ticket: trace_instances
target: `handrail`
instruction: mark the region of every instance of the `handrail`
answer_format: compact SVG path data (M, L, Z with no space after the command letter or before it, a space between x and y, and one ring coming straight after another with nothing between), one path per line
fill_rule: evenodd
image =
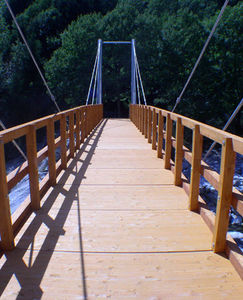
M5 250L11 250L15 247L14 238L27 216L33 211L39 209L41 200L50 187L55 185L57 176L61 171L67 167L67 163L70 158L74 157L75 152L85 140L91 132L103 118L103 105L88 105L74 108L17 126L1 131L0 132L0 238L0 249ZM6 176L6 167L4 145L19 137L25 137L26 141L27 161ZM24 202L24 205L11 216L8 193L16 184L24 178L29 173L30 195ZM36 131L42 127L46 128L47 144L44 148L37 152ZM39 184L38 164L48 156L48 174ZM56 156L55 151L59 146L61 150L61 156L60 160L56 162ZM60 128L59 136L55 138L55 124L58 123ZM67 149L67 139L69 139L69 149Z
M218 199L216 215L214 224L210 224L213 231L213 240L212 247L215 253L226 252L227 244L226 245L230 206L232 206L243 216L243 207L242 194L233 187L233 179L235 167L235 161L236 153L243 155L243 138L236 136L200 122L196 121L175 113L150 106L130 104L130 118L132 121L145 136L152 145L152 149L157 149L157 156L160 158L164 157L164 168L171 169L174 173L174 184L178 186L183 186L189 196L189 209L193 211L198 211L201 209L199 199L199 192L200 176L203 176L218 192ZM220 174L212 170L206 163L202 161L203 137L207 137L222 145L221 162ZM184 127L190 128L193 132L193 143L192 152L184 146ZM184 157L191 165L191 173L189 185L182 172L182 163ZM172 133L173 126L173 122L177 124L175 138ZM172 151L173 147L175 150L175 157L173 162ZM163 150L163 141L164 139L165 145Z

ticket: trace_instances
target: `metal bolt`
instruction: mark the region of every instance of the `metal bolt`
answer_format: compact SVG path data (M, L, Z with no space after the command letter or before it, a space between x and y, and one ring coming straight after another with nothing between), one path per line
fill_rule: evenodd
M219 202L221 198L220 197L219 195L217 198L217 199Z
M226 146L225 145L225 140L223 140L222 145Z

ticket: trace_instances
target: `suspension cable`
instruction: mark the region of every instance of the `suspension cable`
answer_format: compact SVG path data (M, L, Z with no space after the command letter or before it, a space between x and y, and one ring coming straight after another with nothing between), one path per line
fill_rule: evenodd
M27 157L23 151L20 147L15 140L12 140L13 145L14 145L19 152L26 161L27 161ZM4 130L8 129L6 127L0 119L0 126L1 126L3 130Z
M179 96L176 100L176 102L173 108L172 112L174 112L174 111L179 103L180 103L182 97L189 83L195 72L208 45L215 31L222 16L228 4L229 0L226 0L222 8L210 33L198 58L188 78L184 87Z
M225 125L222 130L224 130L225 131L231 123L235 117L242 107L243 105L243 97L237 107L232 114ZM217 142L213 142L209 149L205 155L203 159L205 162L205 160L213 149L215 147L216 143Z
M7 0L4 0L7 7L11 15L18 30L21 36L34 63L44 84L49 94L51 99L55 105L57 109L59 112L61 111L56 101L54 96L51 91L45 79L45 78L42 73L31 50L25 37L20 27L12 10Z
M139 78L142 91L144 102L145 105L147 105L146 97L145 94L143 85L141 75L139 66L137 58L135 46L134 48L135 64L137 68L138 72L138 74Z
M98 51L97 52L95 60L94 67L93 69L90 83L87 97L86 101L86 105L88 105L90 95L91 89L93 83L94 75L95 72L97 67Z

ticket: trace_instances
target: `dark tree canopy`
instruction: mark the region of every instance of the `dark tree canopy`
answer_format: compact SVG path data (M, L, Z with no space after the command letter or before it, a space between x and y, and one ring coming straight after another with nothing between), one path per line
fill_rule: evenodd
M96 52L98 38L105 40L127 40L136 39L137 53L148 103L168 109L172 109L176 99L180 93L224 2L220 0L133 0L112 0L78 0L33 0L23 1L11 0L10 3L36 57L61 108L79 105L85 103ZM243 5L241 1L232 0L227 8L216 32L178 108L177 112L221 128L242 97L243 80L242 71L243 52L242 47ZM56 109L51 102L6 8L3 0L0 0L0 114L10 125L23 122L52 112ZM130 46L116 46L108 45L104 47L103 60L103 96L109 110L126 109L130 100ZM242 112L232 125L231 130L239 134L242 130Z

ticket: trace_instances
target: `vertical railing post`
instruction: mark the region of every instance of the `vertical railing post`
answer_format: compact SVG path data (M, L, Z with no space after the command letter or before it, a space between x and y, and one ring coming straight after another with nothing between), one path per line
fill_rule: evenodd
M152 131L152 111L150 107L148 109L148 143L152 143L151 135Z
M140 103L139 107L140 113L140 127L139 125L140 128L139 129L142 134L142 129L143 117L143 113L142 106Z
M66 142L67 138L66 123L66 115L64 114L61 115L60 123L60 127L61 145L61 165L63 169L66 169L67 167L67 147Z
M139 125L139 106L137 103L136 108L136 126L138 129Z
M200 127L199 125L195 125L193 135L193 144L192 155L191 176L190 188L189 199L189 209L192 211L197 211L199 208L198 198L199 194L200 174L201 164L202 149L203 141L202 136L200 133Z
M51 118L48 120L47 129L47 136L48 154L48 159L49 177L50 183L52 186L56 184L56 169L55 144L55 135L54 124L54 120L55 119Z
M72 159L74 156L75 149L74 142L74 113L72 110L69 115L69 137L70 153Z
M158 158L162 158L162 154L163 140L163 132L164 122L162 114L162 112L163 111L159 110L158 117L158 139L157 152L157 156Z
M81 109L81 143L83 143L85 138L85 114L84 116L85 112L85 108L83 106Z
M147 106L145 106L144 111L145 116L144 127L144 133L146 139L148 136L148 111Z
M156 150L157 134L157 115L155 107L153 110L153 122L152 137L152 149L155 150Z
M8 194L7 180L6 173L5 158L4 147L4 143L1 136L0 137L0 220L1 248L4 250L10 250L14 248L14 237L12 223L10 207L9 199Z
M146 106L142 105L142 134L144 135L145 132L144 127L145 113L145 107Z
M76 149L77 151L80 147L80 108L76 110Z
M233 179L235 167L235 159L236 155L233 149L232 140L231 138L226 138L223 142L222 148L221 161L220 175L219 192L216 214L215 224L213 238L213 248L214 252L218 253L224 251L226 246L226 236L228 228L229 220L229 214L232 198L232 191Z
M40 200L39 183L37 155L36 136L36 130L35 125L29 125L29 130L26 137L26 142L27 154L28 162L29 178L30 190L31 202L31 206L33 210L37 210L40 209Z
M131 44L131 102L132 104L136 104L136 79L135 62L135 39L132 39Z
M165 163L164 165L165 169L170 169L171 167L170 161L171 157L172 143L171 137L172 139L172 122L170 114L168 112L166 120L166 134L165 151Z
M184 154L183 151L184 130L184 127L183 127L181 118L177 118L176 129L176 148L175 161L175 165L174 184L177 186L181 186L182 184L181 173L182 175L182 166Z

